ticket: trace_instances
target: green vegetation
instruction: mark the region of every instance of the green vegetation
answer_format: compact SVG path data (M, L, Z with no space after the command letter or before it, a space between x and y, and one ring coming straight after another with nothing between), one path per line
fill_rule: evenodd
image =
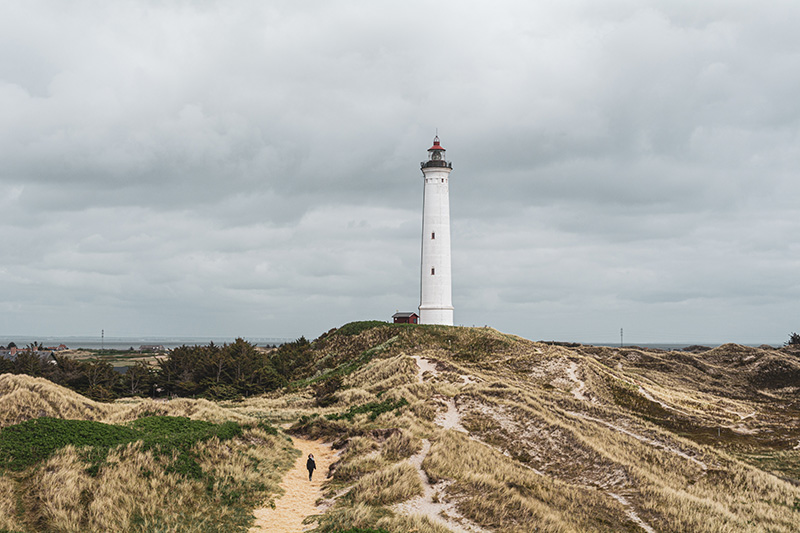
M369 413L368 420L375 420L381 414L398 409L404 406L408 405L408 401L403 398L397 401L390 400L386 400L382 402L373 402L357 406L350 407L347 412L339 414L330 414L325 416L329 420L343 420L341 419L352 420L358 414Z
M0 527L13 531L245 531L253 506L269 506L283 471L296 455L272 424L290 423L294 435L331 442L340 453L322 489L335 503L316 520L316 533L445 533L456 521L494 531L528 532L533 524L542 531L641 531L632 514L656 531L789 533L795 531L800 509L800 462L797 387L800 365L795 347L755 348L734 345L684 352L532 342L486 328L398 325L370 321L347 324L312 341L303 338L268 352L244 343L177 349L142 378L172 394L230 400L221 404L187 398L161 402L133 398L113 403L95 403L61 388L56 395L41 379L0 376L0 397L17 406L0 405L7 428L29 427L18 423L48 410L60 394L64 407L53 416L92 419L101 426L85 425L98 439L82 440L80 427L63 424L49 432L67 435L42 447L24 446L20 437L9 439L9 447L26 449L28 454L0 451L6 474L0 478ZM164 419L176 412L198 420Z
M191 449L196 443L215 437L222 441L230 439L243 433L241 426L233 421L220 424L194 420L183 417L152 416L136 420L127 426L115 425L83 420L66 420L42 417L4 428L0 432L0 466L17 471L30 467L49 458L55 451L70 445L77 448L91 448L86 455L92 462L91 471L95 473L105 460L111 448L138 441L143 443L142 448L166 456L177 453L172 470L185 476L200 478L199 466L191 455Z
M0 531L128 531L133 532L166 531L247 531L252 522L252 510L277 490L283 471L292 464L297 451L269 423L253 421L244 424L232 421L217 423L178 416L146 416L123 424L108 424L95 421L40 418L5 427L0 434Z
M380 345L401 329L397 326L379 321L351 322L326 333L312 343L303 337L272 350L260 349L239 337L232 344L217 345L212 342L205 346L182 346L148 362L142 360L142 354L125 351L93 351L95 356L87 359L77 359L68 355L54 354L44 358L37 352L38 342L19 352L13 360L0 357L0 372L43 377L97 401L110 401L120 397L141 396L165 396L200 397L216 400L237 400L289 386L296 388L345 376L362 367L380 351ZM121 361L129 366L124 374L115 371L113 364ZM320 361L319 351L328 351L325 361ZM368 342L363 342L362 333L368 333ZM336 383L328 385L329 390L336 391ZM320 363L324 364L320 373Z
M335 334L343 336L352 336L357 335L367 330L388 325L385 321L370 320L372 321L362 321L350 322L335 330Z
M800 346L800 334L793 332L792 334L791 332L789 339L786 344L789 346Z

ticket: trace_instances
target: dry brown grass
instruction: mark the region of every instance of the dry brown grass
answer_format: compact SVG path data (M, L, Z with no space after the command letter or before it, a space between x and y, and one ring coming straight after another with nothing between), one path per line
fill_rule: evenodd
M0 530L5 529L13 530L19 528L16 517L16 495L15 493L16 485L12 480L7 477L0 477Z
M398 432L394 433L387 439L382 448L381 453L384 458L388 461L393 462L410 457L419 451L422 445L421 439L415 436L411 431L401 428Z
M19 530L22 526L19 522L16 516L16 485L9 477L0 477L0 530Z
M102 420L116 410L115 406L92 401L87 398L65 388L56 385L45 379L22 375L2 374L0 378L0 427L16 424L31 419L46 416L58 418L92 420Z
M748 376L725 366L724 356L710 362L697 360L699 356L629 349L571 348L529 342L484 329L440 328L408 328L383 355L385 361L374 360L352 383L365 387L368 375L381 383L381 365L390 368L401 365L406 354L419 355L438 362L438 374L426 376L425 384L407 380L411 372L403 367L404 379L368 389L376 394L386 387L380 398L406 398L411 405L399 413L386 413L373 422L358 416L346 427L350 435L374 427L401 428L388 441L368 447L367 455L379 447L379 457L345 453L341 466L353 475L336 483L364 483L384 475L413 449L403 445L399 453L393 450L395 442L426 438L434 441L423 467L432 478L453 481L441 496L457 503L460 513L490 530L529 531L534 523L543 531L640 531L631 512L659 531L791 531L800 506L799 488L735 459L722 447L709 446L710 429L721 423L771 435L793 427L788 417L772 419L759 407L765 398L786 398L778 393L753 391ZM454 398L464 417L463 422L479 442L454 431L438 432L431 423L443 409L440 398ZM728 395L721 381L735 379L736 394ZM798 443L790 429L783 442ZM476 383L464 384L461 375L469 375ZM370 527L388 518L371 517ZM625 507L610 494L624 495ZM759 417L740 419L757 409ZM769 460L783 457L773 452Z
M44 380L22 376L0 376L2 388L1 405L9 410L4 413L6 423L16 423L36 414L20 402L29 398L33 406L46 406L46 415L78 419L82 418L120 424L140 417L157 415L180 416L212 422L235 421L251 425L239 435L223 442L215 438L196 443L188 453L196 459L203 475L197 480L173 469L178 452L165 455L143 447L140 441L110 449L106 458L100 462L95 474L90 473L92 462L87 450L67 446L58 450L41 464L17 473L5 472L0 479L0 529L19 531L206 531L248 522L247 514L236 502L240 500L260 504L259 496L265 497L276 492L283 472L293 462L294 452L287 438L270 434L252 424L255 419L223 408L205 400L175 400L168 402L138 400L109 404L98 404Z
M205 479L190 480L166 468L170 458L156 456L150 451L143 450L140 441L110 451L106 463L94 478L87 473L87 465L80 452L69 446L55 453L40 469L36 469L30 482L25 484L26 498L31 511L28 517L28 530L32 527L64 532L95 531L205 531L210 524L237 523L239 510L218 500L230 486L267 495L277 490L283 470L294 458L287 439L268 435L259 429L250 429L238 438L221 443L217 438L197 444L193 451L214 486L208 487ZM217 500L208 501L208 488L212 488Z
M415 469L407 463L399 463L388 468L365 475L356 483L348 495L354 502L364 503L374 505L386 505L403 501L422 494L423 488L419 477Z
M28 420L45 416L64 419L91 420L117 424L127 422L145 416L183 416L193 419L219 423L224 421L253 422L255 419L247 415L222 407L218 404L205 400L176 399L169 401L157 401L149 399L127 399L113 403L96 402L70 390L54 384L46 379L22 375L2 374L0 378L0 427L16 424Z
M322 533L347 530L353 528L383 528L390 532L403 533L452 533L450 529L436 523L423 516L406 516L393 513L384 508L367 505L361 503L357 503L351 506L333 508L321 518L319 527L315 531Z
M227 404L137 401L104 407L75 396L60 402L44 383L38 384L56 403L42 402L55 412L107 421L128 421L143 413L177 414L209 420L250 420L295 421L301 416L343 413L351 406L377 401L406 399L410 405L371 418L367 413L336 421L318 417L295 427L311 438L323 438L345 446L326 487L328 497L348 491L318 522L321 533L352 527L442 533L445 529L424 516L402 516L388 507L422 493L421 478L407 459L418 452L423 438L433 443L422 467L433 482L446 481L438 497L455 504L462 516L492 531L641 531L631 513L659 531L734 532L795 532L800 514L800 488L767 472L768 468L794 480L800 478L794 447L800 439L797 401L776 375L781 353L727 346L705 354L666 353L630 348L566 347L535 343L483 328L413 327L328 339L324 354L331 359L342 349L361 351L380 346L365 366L346 377L333 406L317 409L312 388ZM280 451L281 442L251 433L236 444L208 442L202 465L220 479L251 479L245 471L256 440L267 458ZM469 434L438 428L446 402L455 403ZM414 354L437 362L437 371L418 383ZM52 513L68 516L69 506L48 495ZM0 502L0 527L10 519L11 507ZM130 506L120 486L110 490L121 499L118 507ZM11 417L31 416L21 401ZM102 524L89 513L82 523ZM169 492L168 479L153 482ZM125 521L112 515L103 525ZM0 483L0 495L15 489ZM6 400L0 379L0 406ZM117 464L128 464L136 453L131 454ZM153 527L162 518L143 520ZM611 495L624 495L624 505ZM753 467L737 459L745 456ZM134 479L118 472L118 479Z
M372 393L389 390L405 384L414 383L416 376L416 366L413 359L402 354L392 357L375 359L356 372L347 377L344 381L344 386L364 389Z
M458 510L472 520L491 529L524 531L536 524L544 531L602 531L609 522L621 525L619 530L624 530L624 513L617 503L597 492L578 486L572 486L535 473L509 458L457 432L442 431L422 466L433 479L446 479L456 481L446 492L458 501Z

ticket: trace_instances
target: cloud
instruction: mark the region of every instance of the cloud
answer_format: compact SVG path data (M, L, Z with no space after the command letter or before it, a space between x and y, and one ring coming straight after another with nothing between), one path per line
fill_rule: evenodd
M797 325L798 205L800 42L792 23L799 8L791 3L706 2L696 5L665 2L571 2L549 5L508 1L478 7L454 2L387 5L350 2L274 3L201 3L119 2L102 6L41 1L5 4L0 10L0 196L4 201L0 226L2 318L8 333L79 334L99 328L132 334L311 336L350 319L383 318L418 305L421 182L418 167L436 127L454 164L451 185L456 322L487 325L533 337L613 342L621 326L640 332L640 342L668 339L779 341Z

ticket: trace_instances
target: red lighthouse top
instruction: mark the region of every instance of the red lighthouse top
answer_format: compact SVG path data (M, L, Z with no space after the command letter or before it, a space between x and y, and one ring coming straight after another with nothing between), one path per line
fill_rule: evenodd
M452 164L444 160L445 149L440 144L438 134L434 139L432 147L428 149L429 155L429 160L420 164L423 169L433 167L442 167L452 169Z
M445 151L445 149L440 145L440 141L438 136L437 134L434 139L432 147L428 149L428 151L437 150Z

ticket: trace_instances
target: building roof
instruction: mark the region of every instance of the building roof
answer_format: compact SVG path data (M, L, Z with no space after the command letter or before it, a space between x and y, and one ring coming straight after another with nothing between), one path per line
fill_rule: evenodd
M397 312L391 317L394 318L409 318L413 316L418 316L418 314L414 312Z
M432 147L428 149L428 151L437 150L445 151L445 149L440 145L440 141L437 135L434 139L433 145Z

